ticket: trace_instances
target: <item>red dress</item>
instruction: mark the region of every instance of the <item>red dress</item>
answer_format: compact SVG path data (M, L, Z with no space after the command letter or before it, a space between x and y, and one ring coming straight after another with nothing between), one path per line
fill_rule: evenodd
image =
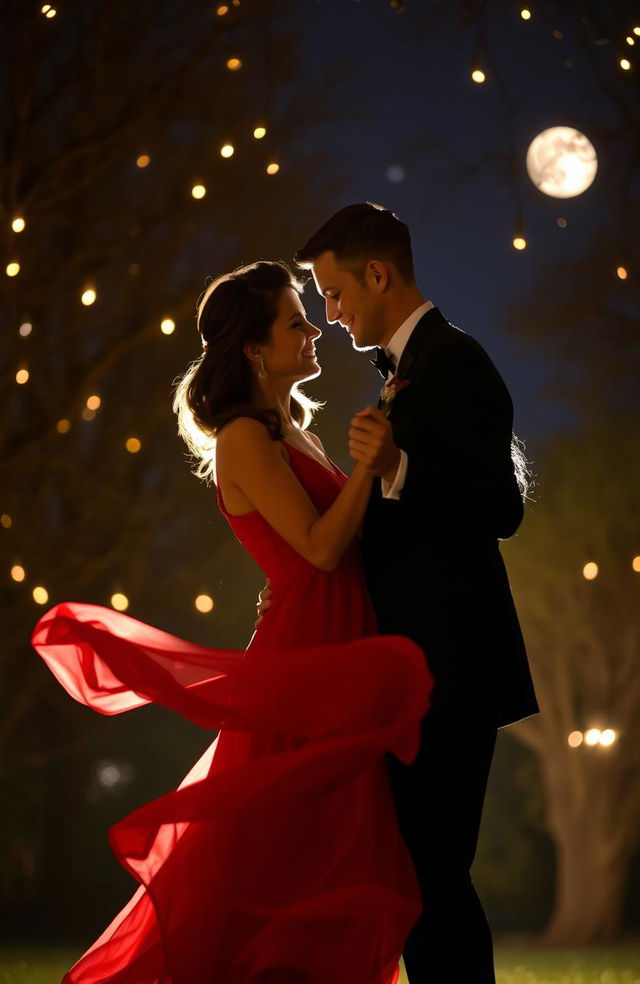
M110 843L118 860L140 884L131 900L65 976L62 984L259 984L266 968L295 968L273 979L311 984L394 984L404 943L421 910L420 892L410 857L398 831L383 755L390 751L407 763L417 754L420 722L426 710L432 683L422 651L407 638L375 635L376 624L364 584L357 545L351 546L334 572L322 572L300 556L256 511L237 517L227 515L219 493L218 502L237 536L271 581L273 601L246 651L221 650L191 643L104 606L71 602L56 604L36 623L31 642L71 697L109 716L152 702L167 706L204 728L221 730L178 787L136 810L108 830ZM335 466L333 474L316 459L287 444L294 472L321 514L330 506L346 479Z

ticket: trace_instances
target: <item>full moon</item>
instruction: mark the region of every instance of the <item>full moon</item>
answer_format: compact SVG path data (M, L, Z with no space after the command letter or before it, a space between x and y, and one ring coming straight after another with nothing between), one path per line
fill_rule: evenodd
M597 170L597 155L594 147L586 136L575 129L562 126L547 129L538 135L532 142L528 150L526 161L527 171L532 182L542 192L554 198L570 198L581 194L593 183Z

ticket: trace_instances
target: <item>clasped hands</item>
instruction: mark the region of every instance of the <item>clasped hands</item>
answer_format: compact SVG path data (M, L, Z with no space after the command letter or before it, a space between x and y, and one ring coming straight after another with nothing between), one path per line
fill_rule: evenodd
M392 484L401 460L400 451L395 444L390 423L382 411L371 406L367 406L352 418L348 434L349 439L348 443L350 455L354 460L358 461L372 474ZM272 598L268 578L267 583L259 594L257 608L258 615L254 628L259 626L265 613L269 607Z

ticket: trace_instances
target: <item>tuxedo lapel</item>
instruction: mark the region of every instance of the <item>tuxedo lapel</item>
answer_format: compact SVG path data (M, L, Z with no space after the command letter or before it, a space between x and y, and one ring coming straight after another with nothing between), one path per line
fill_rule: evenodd
M414 364L418 356L436 333L436 328L448 323L436 306L426 312L417 324L409 338L400 359L396 374L397 379L410 378Z

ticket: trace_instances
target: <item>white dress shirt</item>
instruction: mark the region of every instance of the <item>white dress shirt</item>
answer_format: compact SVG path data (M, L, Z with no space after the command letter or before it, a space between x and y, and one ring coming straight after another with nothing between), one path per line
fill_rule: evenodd
M394 334L384 350L388 357L393 360L397 368L410 336L423 315L435 305L428 299L412 313L401 325ZM400 462L393 483L386 482L384 478L381 480L382 494L384 498L399 499L405 483L408 463L408 457L405 451L400 449ZM387 381L393 377L393 373L389 372Z

